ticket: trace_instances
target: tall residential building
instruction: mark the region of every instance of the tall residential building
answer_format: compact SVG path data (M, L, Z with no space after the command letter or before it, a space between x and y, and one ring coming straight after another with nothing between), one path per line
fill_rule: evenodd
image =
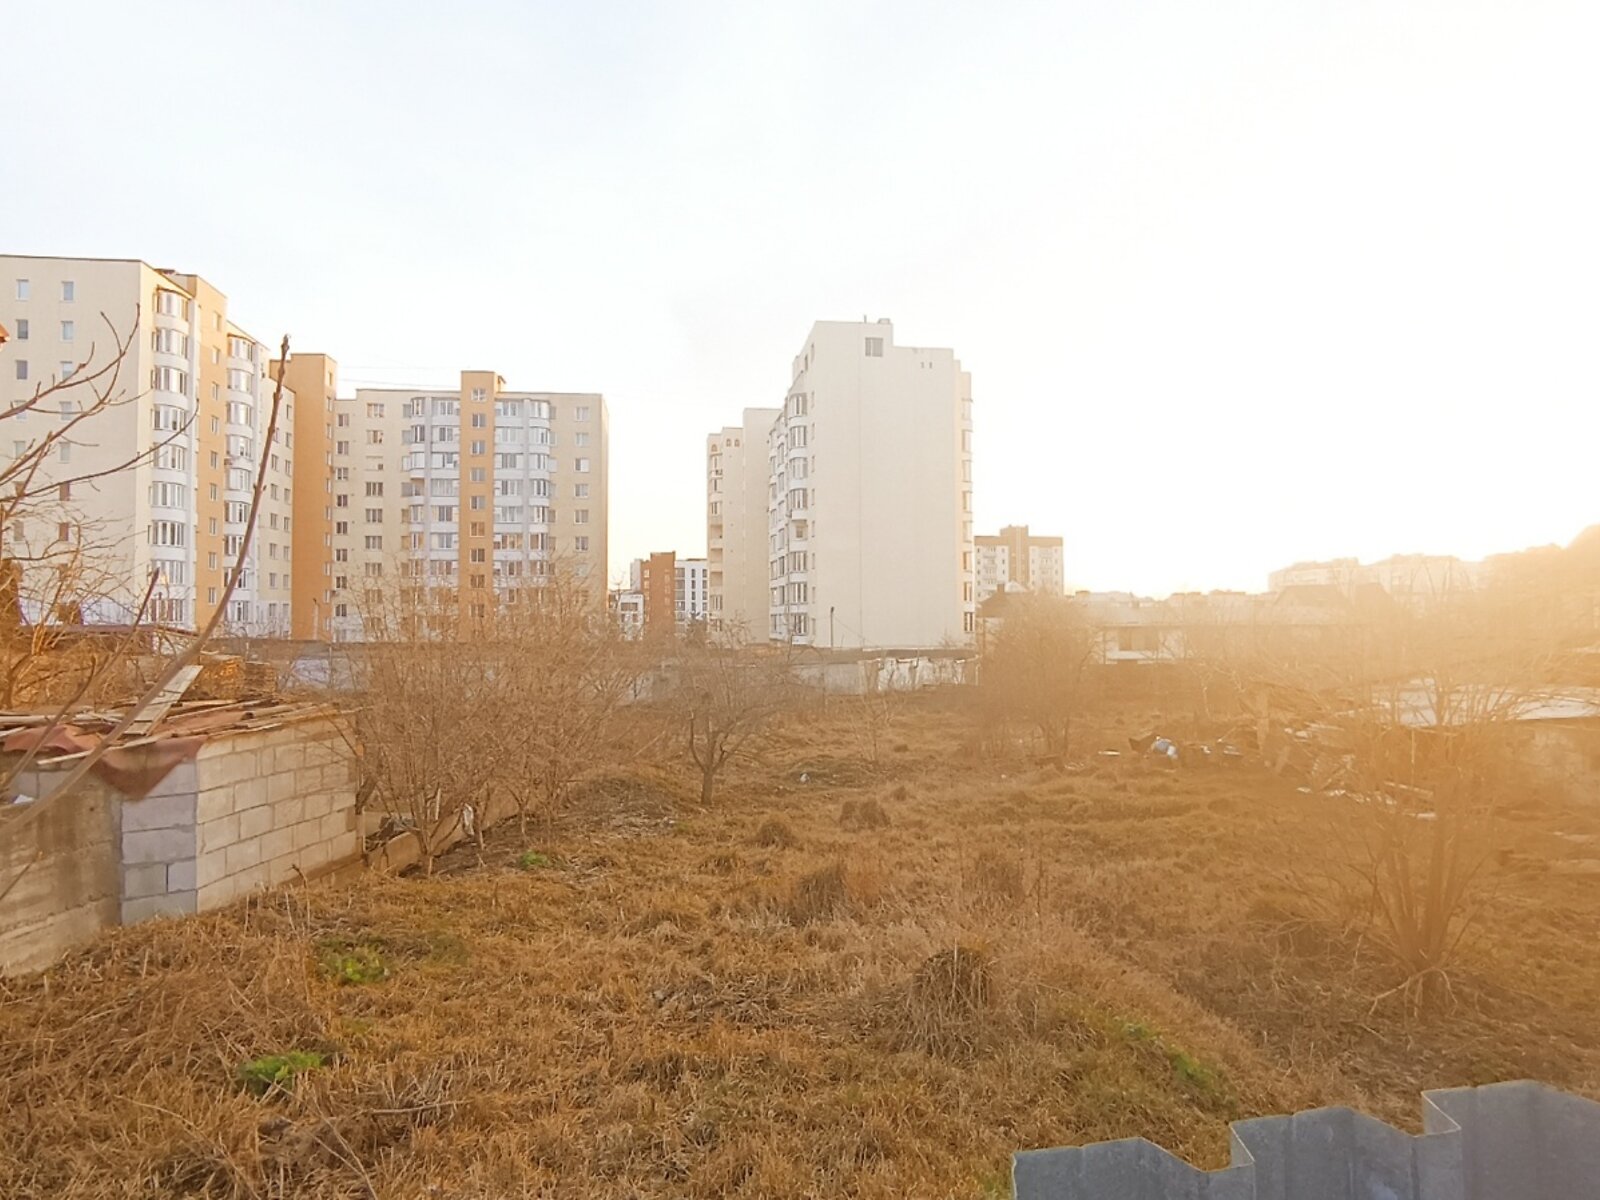
M975 630L970 378L950 350L897 346L890 321L817 322L797 357L785 403L765 431L768 491L758 500L745 499L751 489L721 491L724 619L728 610L729 527L766 518L767 587L766 628L770 639L826 648L933 648L969 642ZM748 415L743 430L747 472L757 449ZM728 466L725 430L722 471L725 484Z
M674 566L674 615L676 627L681 631L694 624L707 622L709 615L709 566L707 558L695 559L677 559Z
M332 611L334 435L338 364L326 354L291 353L284 371L285 384L297 397L290 434L303 470L300 485L296 488L293 507L293 590L290 637L300 640L330 640ZM277 363L272 364L272 377L277 378Z
M998 535L979 535L975 538L977 599L980 604L1009 583L1015 583L1032 592L1059 595L1064 593L1063 540L1059 537L1031 536L1028 526L1003 526Z
M127 352L109 388L118 400L75 427L44 466L44 482L60 481L57 495L3 532L0 554L36 564L58 562L75 547L85 597L80 618L93 624L129 621L154 574L152 619L180 627L197 628L213 615L241 546L258 469L267 462L262 512L225 620L229 632L277 636L289 632L294 582L292 515L302 476L317 477L324 464L297 457L295 396L289 387L272 443L266 437L273 387L267 365L274 352L229 319L227 297L205 279L130 259L0 256L0 316L14 333L0 365L0 408L9 412L55 382L82 371L84 380L114 359L115 341L128 338ZM66 421L94 400L82 384L50 397L59 410L9 416L3 426L12 444L0 450L20 458L51 421ZM24 594L41 595L24 567Z
M764 641L769 632L769 549L767 505L769 495L768 432L783 410L776 408L745 408L741 425L725 427L707 438L707 603L709 624L725 635Z
M509 603L561 571L598 606L605 604L608 512L608 413L601 395L510 391L492 371L462 371L458 389L358 389L354 398L335 400L332 436L331 633L337 641L363 637L362 607L397 579L435 588L459 605L463 620L484 620L499 603Z

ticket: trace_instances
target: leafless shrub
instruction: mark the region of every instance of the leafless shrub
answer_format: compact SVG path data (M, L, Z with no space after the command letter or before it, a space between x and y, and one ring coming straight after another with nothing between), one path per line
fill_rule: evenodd
M1073 599L1040 595L1016 594L1007 596L1004 614L995 630L987 636L980 662L979 709L992 742L996 736L1003 740L1013 721L1031 726L1040 737L1045 755L1058 759L1071 752L1073 721L1088 705L1101 684L1098 632L1087 621L1082 606Z
M754 841L758 846L781 849L793 848L800 843L791 826L780 818L768 818L755 830Z
M1023 865L1019 857L989 847L977 853L972 866L972 878L974 889L981 902L994 904L1016 904L1021 902L1025 894Z
M715 645L687 646L673 665L678 680L670 700L672 719L681 731L689 758L700 776L702 804L712 804L717 781L729 761L753 751L779 714L795 702L798 693L787 656L765 650Z
M927 958L907 983L898 1041L904 1046L943 1056L969 1053L980 1045L995 997L993 968L987 952L975 946L956 944Z
M849 904L849 891L844 863L838 861L801 877L792 885L785 910L787 916L794 925L804 925L833 916L844 910Z
M852 831L868 830L886 827L890 824L889 815L876 799L869 798L861 800L847 800L843 802L839 816L839 823L842 828Z

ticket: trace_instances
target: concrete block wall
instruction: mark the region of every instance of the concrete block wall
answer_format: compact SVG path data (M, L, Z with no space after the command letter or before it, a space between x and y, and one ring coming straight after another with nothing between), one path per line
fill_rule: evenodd
M1143 1139L1015 1154L1013 1161L1014 1200L1414 1200L1600 1200L1600 1104L1527 1081L1423 1093L1423 1133L1414 1136L1348 1109L1335 1108L1235 1122L1230 1129L1231 1166L1217 1171L1200 1171Z
M214 740L202 749L196 763L194 881L198 912L224 905L249 892L314 874L332 864L348 861L361 853L361 836L356 818L354 763L336 726L330 721L317 721Z
M120 807L118 794L93 777L22 824L29 805L0 803L0 888L10 888L0 902L0 973L32 970L47 964L63 951L92 937L99 931L118 922L120 914ZM48 769L26 771L14 784L19 795L37 797L53 792L63 771Z
M142 798L125 797L92 775L45 809L17 837L7 837L6 825L21 816L27 805L0 807L0 887L21 873L15 886L0 901L0 973L35 969L107 927L159 917L192 914L223 906L253 891L302 878L360 858L362 844L355 804L355 766L334 720L324 717L257 731L219 731L191 759L179 763ZM47 765L17 781L24 795L49 795L62 771Z

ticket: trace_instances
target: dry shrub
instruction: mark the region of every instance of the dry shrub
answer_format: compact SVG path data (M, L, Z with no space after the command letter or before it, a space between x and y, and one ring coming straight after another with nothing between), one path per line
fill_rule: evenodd
M758 846L781 849L792 848L798 845L798 839L790 826L780 818L769 818L758 827L753 838Z
M932 1054L950 1056L971 1052L980 1046L990 1022L986 1018L994 1003L996 988L991 960L983 948L957 944L926 959L908 983L899 1041L903 1047L920 1049Z
M1025 894L1023 865L1019 857L991 849L979 851L973 863L972 878L975 891L981 902L992 904L1016 904L1021 902Z
M800 877L791 888L785 912L793 924L802 925L830 917L845 909L850 902L844 862L836 861L828 866Z
M736 873L742 865L741 860L737 854L732 851L720 851L707 856L701 863L702 869L708 873L720 875L730 875Z
M890 825L890 819L884 808L876 799L869 798L864 800L847 800L843 803L839 816L839 823L842 828L852 831L876 829Z

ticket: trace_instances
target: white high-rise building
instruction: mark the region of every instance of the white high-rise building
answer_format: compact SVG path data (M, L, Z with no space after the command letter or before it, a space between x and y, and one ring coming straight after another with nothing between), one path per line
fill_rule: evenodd
M746 498L751 489L721 491L724 615L730 569L727 529L756 520L765 503L767 581L766 628L769 639L832 648L931 649L968 642L975 628L970 379L951 350L896 346L891 322L818 322L796 357L786 402L766 430L767 488L764 502ZM744 433L747 470L754 439L747 411Z
M694 559L676 559L674 573L674 607L675 625L681 632L693 624L707 622L709 614L709 566L707 558Z

